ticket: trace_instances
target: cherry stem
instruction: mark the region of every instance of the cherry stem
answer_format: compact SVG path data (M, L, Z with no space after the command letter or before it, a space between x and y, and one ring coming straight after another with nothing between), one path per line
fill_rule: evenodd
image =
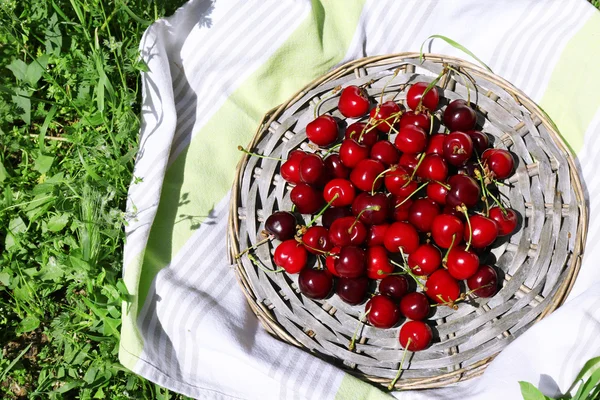
M453 309L453 310L457 310L458 308L459 307L455 304L466 299L466 295L463 293L455 300L444 300L443 296L439 293L436 297L441 301L440 303L432 304L431 307L447 306Z
M431 136L433 131L434 121L434 117L432 113L430 113L430 123L429 136Z
M339 196L339 195L337 192L333 197L323 208L309 223L307 226L307 228L311 226L316 222L318 218L322 216L322 215L331 205Z
M365 208L359 212L352 225L349 227L348 232L349 233L351 232L354 227L355 227L363 213L367 212L368 211L379 211L381 210L381 206L377 205L373 205L375 206L370 206Z
M427 291L427 287L422 283L416 274L412 271L410 267L407 266L407 263L405 255L403 250L400 246L399 250L404 263L404 265L402 265L390 259L390 263L400 268L414 280L417 284L423 291Z
M395 208L397 208L401 206L413 196L422 189L426 186L427 186L429 182L425 182L414 191L408 196L395 206Z
M451 188L451 186L442 182L435 180L434 182L445 188L446 190L450 190Z
M405 360L405 358L409 348L412 341L412 338L408 338L407 344L404 350L399 369L397 374L390 384L389 384L387 388L390 392L394 387L397 381L400 377L403 371L403 364Z
M330 253L326 251L321 249L315 248L304 243L300 237L296 236L295 239L296 241L308 249L309 249L316 252L321 253L326 256L330 254Z
M505 208L502 204L500 200L490 192L488 192L489 195L494 201L501 210L504 215L507 216L508 214L507 210Z
M455 242L456 236L456 232L454 235L453 233L452 240L450 246L447 250L443 259L442 260L442 265L445 267L443 268L447 268L446 265L447 259L450 251L453 247Z
M470 88L465 77L463 72L452 67L448 66L447 68L460 76L463 83L467 90L467 103L470 104Z
M274 270L271 270L262 265L262 263L251 254L249 252L247 255L248 258L253 264L264 272L269 273L277 273L282 272L285 270L283 268L279 268Z
M487 196L488 195L488 191L484 181L482 173L477 169L476 168L475 173L475 174L480 184L482 192L482 197L485 203L486 209L486 217L489 216L489 204ZM483 167L480 160L478 158L478 161L481 167Z
M382 89L379 104L383 103L383 99L385 91L385 90L390 83L396 78L400 71L400 68L397 68L391 78L387 81Z
M349 351L353 351L355 347L355 343L359 328L364 324L364 321L372 309L370 308L360 317L359 318L359 322L352 337L348 347Z
M467 291L465 295L468 296L469 296L475 292L481 289L492 286L492 283L487 283L489 284L482 285L481 287Z
M260 158L269 159L279 161L286 161L286 160L279 158L272 157L263 155L256 154L249 151L243 147L242 146L238 146L237 149L242 152L251 156L254 156Z
M371 195L374 195L375 191L375 183L381 178L388 172L392 172L396 170L396 166L393 166L383 171L375 177L375 178L373 182L371 191Z
M422 107L422 103L425 96L429 91L433 89L433 88L448 71L449 66L445 66L442 70L440 74L430 83L428 85L424 91L421 95L419 102L416 108L416 110L420 110Z
M342 144L340 143L333 146L327 150L327 151L323 156L323 158L327 157L330 153L337 149L341 147Z
M469 230L469 238L465 251L468 251L470 247L472 240L473 233L472 231L472 227L470 222L470 218L468 213L467 208L464 204L461 205L456 207L457 211L460 211L465 215L467 223Z
M258 242L252 246L247 248L235 256L235 259L238 259L246 253L269 241L274 237L270 236Z
M418 169L422 163L426 155L426 154L424 151L420 156L418 162L413 171L411 175L409 180L405 183L404 187L408 185L410 181L412 181Z
M318 110L322 103L326 100L330 98L334 95L339 91L341 90L341 86L337 86L328 94L326 94L322 96L315 106L314 111L314 118L317 119L319 115L318 114Z

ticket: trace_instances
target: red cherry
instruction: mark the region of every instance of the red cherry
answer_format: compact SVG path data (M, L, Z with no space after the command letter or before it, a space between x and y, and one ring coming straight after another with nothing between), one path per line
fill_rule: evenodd
M323 214L321 220L322 225L326 228L329 229L333 222L338 219L344 217L351 216L353 211L348 207L328 207Z
M265 223L265 230L272 235L277 239L283 241L293 238L296 233L296 224L297 224L295 216L291 213L286 211L277 211L270 215L267 219Z
M405 153L403 154L402 154L398 163L399 166L402 166L408 170L412 173L417 166L419 161L419 157L417 154Z
M439 269L430 275L426 282L425 286L427 289L425 292L430 298L438 303L452 302L457 300L460 295L460 288L457 280L454 279L446 269Z
M479 186L475 180L469 176L457 174L450 177L447 183L451 187L446 197L446 203L451 206L455 207L463 204L468 207L473 207L480 201L481 191Z
M367 234L366 226L352 217L345 217L335 220L329 229L329 238L332 244L339 247L352 245L356 246L361 245L365 241Z
M432 87L423 97L423 94L427 88L429 84L426 82L418 82L411 86L407 93L406 100L408 106L413 110L417 110L420 102L422 107L429 109L430 111L434 111L437 107L439 103L439 96L436 86ZM422 102L421 101L421 98L423 98Z
M413 201L408 213L408 222L412 224L419 232L430 232L434 218L440 213L439 207L434 202L427 198L421 198Z
M446 263L448 271L452 277L458 280L462 280L470 278L476 272L479 267L479 257L474 253L459 247L455 247L449 251Z
M304 247L294 239L290 239L283 242L276 247L274 254L274 261L277 266L284 268L287 273L294 274L299 272L306 266L307 260L307 253Z
M385 167L380 161L369 159L362 160L355 166L350 175L351 182L360 190L367 191L376 190L380 188L384 181L383 176L379 176L385 171Z
M451 102L444 111L443 117L444 125L451 131L468 131L474 129L476 122L476 115L474 111L464 99L458 99Z
M335 276L338 277L340 276L335 268L335 264L339 255L339 253L341 249L340 247L333 247L329 252L325 259L325 263L327 270Z
M409 282L405 276L397 275L389 275L382 279L379 285L379 292L382 294L387 296L396 301L400 300L409 290Z
M400 302L400 309L402 314L406 317L412 320L422 320L426 318L430 311L430 307L429 302L427 298L423 293L419 292L413 292L407 294L403 296Z
M427 142L427 133L422 129L414 125L409 125L400 129L398 134L395 139L394 144L401 152L405 153L414 154L422 152L426 148Z
M334 266L339 276L347 278L356 278L365 274L366 266L366 256L364 250L355 246L347 246L341 248L337 259Z
M394 266L390 263L388 254L386 250L383 246L373 246L367 248L366 252L367 262L367 276L371 279L378 280L376 279L381 279L393 272Z
M386 140L381 140L376 143L371 147L370 154L370 158L377 160L387 166L398 163L400 156L400 154L394 145L390 142Z
M300 273L298 279L298 285L301 293L310 298L319 300L327 297L333 288L334 283L334 279L331 273L326 270L317 270L309 268L305 268Z
M404 111L404 107L399 105L393 101L387 101L377 106L371 110L370 115L370 119L372 124L376 126L379 131L386 133L390 132L395 125L396 125L395 121L399 121L401 113Z
M411 174L407 169L401 166L396 166L395 168L385 173L384 184L387 190L394 195L398 195L399 192L402 191L406 184L409 182Z
M448 167L443 157L437 154L430 154L425 156L422 162L417 171L418 176L425 180L436 181L445 181L448 175Z
M447 135L444 142L443 153L444 157L451 165L458 166L464 165L471 157L473 153L473 143L470 136L465 133L456 131Z
M340 159L343 165L349 168L354 168L360 161L368 158L369 154L369 149L365 144L360 144L352 138L343 140L339 150Z
M352 85L347 87L342 90L339 101L338 106L339 111L347 118L357 118L366 114L369 110L370 102L364 90L356 86Z
M481 156L483 163L488 166L494 177L501 180L510 177L514 171L515 165L515 161L512 155L509 151L502 149L487 149Z
M337 178L329 181L325 186L323 193L323 197L326 202L331 202L331 205L335 207L343 207L351 205L354 200L356 192L353 184L349 181L345 179L341 179ZM337 195L337 198L334 197Z
M426 192L428 197L432 200L441 205L446 205L446 198L448 190L444 185L438 182L431 182L427 185Z
M417 231L411 224L404 222L393 222L388 229L385 235L384 241L384 245L387 250L393 253L399 253L401 247L405 254L411 254L419 247L419 237Z
M408 321L400 328L399 341L402 347L412 352L423 350L428 347L431 343L433 336L431 329L428 325L421 321Z
M409 213L411 207L413 203L413 199L406 199L406 197L398 196L394 196L392 199L394 206L392 216L394 220L400 222L404 221L408 221Z
M475 248L484 248L492 244L496 239L498 235L498 226L494 220L481 215L476 214L471 216L470 217L470 221L472 232L471 246ZM464 239L467 243L471 234L468 224L465 224Z
M302 241L308 252L319 255L326 253L333 248L333 244L329 238L329 231L325 227L321 226L313 226L308 228L302 237Z
M311 184L315 184L321 180L325 173L326 168L324 163L322 159L319 155L315 154L308 154L302 158L299 165L300 173L300 178L303 183Z
M495 221L498 226L499 233L497 234L500 236L505 236L510 234L515 231L518 223L518 216L516 212L512 209L508 208L505 209L506 213L505 213L498 207L491 207L489 213L489 217Z
M380 224L384 223L390 214L391 210L391 206L390 199L383 193L376 193L372 195L366 192L363 192L356 197L352 205L352 213L357 216L359 216L360 221L367 225Z
M379 139L379 134L377 130L373 129L369 130L367 127L367 124L360 122L356 122L350 125L349 125L345 132L345 139L353 139L369 148L373 146Z
M369 285L369 279L366 277L360 277L356 278L340 278L336 286L336 292L342 301L351 305L357 305L363 302L367 293Z
M414 181L411 181L405 186L397 190L397 196L403 198L409 197L410 196L418 190L418 186L419 186L417 182L413 180Z
M308 154L300 150L294 150L290 155L287 161L283 163L280 169L280 173L284 180L288 182L296 184L301 183L300 170L300 161Z
M442 256L440 250L432 244L426 243L419 246L416 251L411 254L408 258L408 264L412 271L417 275L429 275L439 269L442 263Z
M391 299L383 295L374 295L365 306L365 310L368 314L367 319L370 324L378 328L388 329L394 326L399 320L401 316L399 308Z
M435 217L433 221L431 230L433 239L438 246L446 249L451 246L453 237L454 237L454 247L462 241L464 230L463 222L455 216L444 214L440 214Z
M447 135L438 133L438 134L431 135L428 144L426 148L426 153L429 154L436 154L443 155L443 153L444 143Z
M324 204L322 193L318 190L308 185L309 184L300 183L293 188L290 194L291 201L295 204L298 211L303 214L313 214L320 210Z
M383 246L385 233L389 227L389 224L382 224L380 225L373 225L369 226L367 234L366 245L369 246Z
M350 169L343 165L340 158L339 154L333 153L324 159L325 169L328 175L334 178L338 178L347 179L350 174Z
M498 275L494 268L488 265L481 265L477 271L467 281L467 286L473 293L479 297L486 298L493 296L498 291Z
M477 152L480 156L489 146L489 138L487 134L480 131L474 130L470 130L466 132L472 140L474 148Z
M338 128L337 121L332 117L328 115L321 115L306 126L306 134L309 140L319 146L324 147L330 146L332 144L338 139Z
M407 111L409 112L404 113L400 121L399 129L401 129L407 126L412 125L416 126L422 129L426 132L429 132L431 127L431 117L428 112L416 113L412 111Z

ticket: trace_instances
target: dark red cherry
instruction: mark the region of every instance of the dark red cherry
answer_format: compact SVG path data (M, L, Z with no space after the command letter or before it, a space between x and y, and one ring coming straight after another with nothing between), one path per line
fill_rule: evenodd
M307 250L311 253L319 255L323 255L329 251L333 248L333 244L329 238L329 232L326 227L320 226L312 226L307 228L305 232L302 237L302 241Z
M509 177L513 174L515 166L515 161L512 155L509 151L502 149L487 149L481 156L483 164L488 166L494 177L501 180Z
M398 134L395 139L394 143L397 149L404 153L414 154L422 152L426 148L427 142L427 133L422 129L414 125L408 125L400 129Z
M475 248L484 248L492 244L498 236L498 225L494 220L481 215L476 214L469 217L472 232L469 229L469 225L465 223L464 238L465 242L468 242L471 235L471 245Z
M411 254L419 247L419 237L417 231L411 224L404 222L393 222L388 229L385 235L384 241L384 245L387 250L393 253L399 253L401 247L405 254Z
M338 138L338 128L337 121L332 117L328 115L321 115L306 126L306 135L310 141L321 147L327 147L334 143Z
M392 199L394 206L392 217L395 221L399 221L400 222L404 221L408 221L409 214L410 208L413 204L413 200L402 196L393 196Z
M430 311L430 307L428 299L423 293L419 292L411 292L403 296L400 302L400 309L402 314L406 317L412 320L422 320L426 318Z
M505 212L498 207L492 207L489 212L489 217L495 221L498 227L498 236L505 236L510 234L515 231L518 222L518 218L517 214L514 210L509 208L505 208Z
M411 86L407 93L406 101L408 106L413 110L417 110L420 106L428 109L433 112L438 106L439 102L439 95L437 90L435 86L430 89L423 97L423 95L429 84L426 82L418 82Z
M475 130L470 130L466 132L472 140L474 148L477 152L480 156L489 146L489 136L485 133Z
M319 300L327 297L333 288L334 284L334 279L331 273L327 270L317 270L309 268L305 268L300 273L298 279L298 285L301 293L310 298Z
M308 154L300 150L294 150L290 155L288 159L282 165L280 169L280 173L284 180L288 182L296 184L301 183L300 170L300 161Z
M498 275L494 268L488 265L481 265L477 271L467 281L467 286L473 293L479 297L486 298L493 296L498 291Z
M425 275L429 275L439 269L442 263L442 256L440 250L430 243L426 243L420 245L415 252L412 253L408 258L408 265L415 274L420 276Z
M396 301L398 301L408 292L409 288L409 283L406 277L401 275L389 275L382 279L379 285L379 292L382 294L387 296Z
M449 251L446 264L449 274L454 278L458 280L462 280L470 278L476 272L479 267L479 258L476 254L461 247L455 247Z
M290 194L291 201L295 204L298 211L303 214L314 214L322 208L324 204L323 196L320 191L308 185L309 184L300 183L293 188Z
M274 261L277 266L284 268L287 273L294 274L299 272L306 266L307 260L307 252L303 245L299 243L294 239L290 239L279 244L275 250L274 255Z
M475 180L469 176L457 174L450 177L447 183L451 187L446 197L446 203L453 207L463 204L469 208L474 206L480 201L481 191L479 186Z
M469 135L462 132L456 131L446 135L444 143L443 154L448 163L455 166L462 166L470 159L473 153L473 143Z
M325 228L329 229L333 222L339 218L351 216L352 214L350 207L330 207L322 214L322 224Z
M340 158L339 154L333 153L324 159L325 169L330 177L335 178L347 179L350 174L350 169L343 165Z
M423 350L431 344L433 338L433 334L431 329L428 325L421 321L407 321L401 328L399 334L399 341L402 347L408 350L414 352Z
M418 176L425 180L436 181L445 181L448 175L448 167L446 162L443 157L437 154L430 154L425 156L422 162L417 171Z
M391 200L383 193L376 193L372 195L367 192L363 192L356 197L352 205L352 213L357 216L359 216L360 221L367 225L380 224L384 223L387 219L391 212Z
M323 160L319 155L315 154L307 154L300 162L299 166L300 172L300 178L303 183L311 184L315 184L320 181L323 177L326 169Z
M438 303L443 303L456 301L460 295L460 287L457 280L454 279L446 269L439 269L430 275L427 280L425 286L427 289L425 292L430 298Z
M432 200L441 205L445 205L447 196L448 190L445 185L439 182L431 182L427 185L426 192L428 197Z
M341 248L339 247L333 247L329 252L325 258L325 264L328 271L333 275L337 277L341 277L340 276L335 268L335 265L337 261Z
M385 233L389 227L389 224L381 224L379 225L372 225L368 227L367 238L365 244L368 246L383 246Z
M398 163L400 157L400 153L392 143L386 140L381 140L376 143L371 147L370 154L370 158L377 160L387 166Z
M335 269L340 277L351 278L356 278L365 274L366 268L366 256L364 250L359 247L353 246L347 246L341 248L337 259L335 263Z
M365 123L360 122L356 122L350 125L349 125L345 132L345 139L353 139L357 142L362 144L369 148L371 148L379 139L379 131L376 129L369 129Z
M340 218L334 221L329 229L329 238L332 244L339 247L352 245L357 246L363 244L367 236L367 230L364 224L359 221L358 222L354 216Z
M477 170L481 171L481 169L478 161L470 160L472 161L467 161L467 163L458 169L458 173L461 174L469 176L473 178L477 179L477 176L475 171Z
M347 87L342 90L339 101L338 106L339 111L347 118L357 118L366 114L369 110L370 103L367 95L364 90L356 86L352 85Z
M364 159L357 164L351 172L350 177L351 182L353 183L355 187L363 191L370 191L379 189L382 185L384 181L382 173L385 171L385 166L379 161L371 159Z
M363 144L360 144L352 138L343 140L339 150L340 159L343 165L349 168L354 168L360 161L369 158L369 147Z
M376 279L381 279L393 272L394 266L390 262L388 253L383 246L373 246L367 248L366 252L367 264L367 276L371 279L378 280Z
M295 217L292 213L285 211L276 211L268 217L265 223L265 230L277 239L281 241L292 239L295 235L297 222Z
M374 295L365 306L365 311L367 313L367 319L369 323L375 327L386 329L390 328L397 324L401 316L399 308L393 300L383 295Z
M359 277L357 278L340 278L337 283L336 288L337 295L346 303L352 305L357 305L363 302L367 293L369 285L369 279L366 277Z
M476 121L476 113L464 99L458 99L451 102L444 111L443 118L444 125L451 131L463 131L463 132L471 130L475 127Z
M433 239L438 246L446 249L451 246L453 238L454 236L454 247L462 242L464 231L464 225L462 221L455 216L444 214L440 214L434 218L431 230Z
M386 133L390 132L397 124L400 120L401 115L404 110L404 107L399 105L393 101L387 101L373 108L370 113L370 124L376 126L379 131Z
M419 155L415 154L407 153L403 153L405 154L402 154L398 163L398 165L403 167L408 170L412 173L417 166L419 161Z
M429 132L431 127L431 117L428 112L416 113L413 111L406 111L403 115L400 121L399 129L401 129L407 126L412 125L416 126L422 129L426 132Z
M428 144L426 148L426 154L436 154L443 155L444 143L447 135L438 133L430 136Z
M439 206L429 199L427 198L421 198L413 201L408 213L408 222L412 224L419 232L430 232L434 218L440 213Z
M354 200L356 193L354 186L349 180L337 178L329 181L325 186L323 193L323 197L326 202L331 202L331 205L335 207L341 207L350 206Z

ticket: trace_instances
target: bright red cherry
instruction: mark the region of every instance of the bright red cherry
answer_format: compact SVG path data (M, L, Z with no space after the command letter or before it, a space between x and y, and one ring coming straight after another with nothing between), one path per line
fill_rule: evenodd
M320 210L324 204L322 192L306 184L302 183L295 186L292 190L290 194L291 201L295 204L298 211L303 214L313 214Z
M431 329L428 325L421 321L407 321L401 328L399 334L399 341L402 347L408 350L414 352L423 350L431 344L433 338L433 334Z
M367 313L367 319L370 324L378 328L388 329L397 324L401 316L399 308L393 300L383 295L374 295L365 306L365 311Z
M412 320L422 320L426 318L430 311L430 307L428 299L423 293L419 292L412 292L403 296L400 302L400 309L402 314L406 317Z
M325 258L325 263L327 270L335 276L340 278L340 276L335 268L335 265L337 261L341 248L339 247L333 247Z
M325 169L328 175L333 178L338 178L347 179L350 174L350 169L343 165L340 158L339 154L333 153L324 159Z
M357 216L359 216L360 221L367 225L380 224L384 223L388 218L391 212L391 201L385 194L380 192L372 195L367 192L363 192L356 197L352 205L352 213Z
M400 158L400 159L397 165L402 166L408 170L412 173L417 166L419 161L419 155L410 153L403 153Z
M475 253L466 250L460 247L456 247L449 251L446 265L449 273L454 279L461 280L467 279L474 275L479 267L479 258Z
M394 144L401 152L405 153L414 154L422 152L426 148L427 142L427 133L422 129L414 125L408 125L400 129L398 134L395 139Z
M279 240L283 241L294 238L296 232L296 226L297 224L295 216L291 213L286 211L276 211L268 217L265 223L265 230Z
M356 278L365 274L366 268L366 256L364 250L359 247L353 246L347 246L341 248L334 266L339 276L347 278Z
M426 243L419 246L416 251L411 254L408 258L408 264L412 271L417 275L429 275L439 269L442 263L442 256L440 250L430 243Z
M510 234L515 231L518 223L518 215L514 210L509 208L505 208L505 213L498 207L491 207L489 213L489 217L495 221L498 226L498 236L505 236Z
M333 248L333 244L329 238L329 231L325 227L321 226L312 226L307 228L305 232L302 237L302 241L306 249L311 253L319 255L325 254Z
M405 187L405 185L410 181L411 174L405 167L397 166L391 170L385 173L384 184L387 190L394 195L398 195Z
M303 158L308 154L300 150L296 150L291 152L287 160L282 165L280 169L280 173L284 180L288 182L296 184L301 183L300 170L300 163Z
M427 198L421 198L413 201L408 213L408 222L412 224L419 232L430 232L434 218L440 213L439 206L429 199Z
M364 144L360 144L353 139L346 139L342 141L339 151L340 159L343 165L349 168L354 168L360 161L369 158L369 148Z
M351 205L354 200L356 193L354 186L349 180L337 178L329 181L325 186L323 193L323 197L326 202L331 202L331 205L335 207L343 207Z
M447 183L451 187L446 197L446 203L451 206L455 207L463 204L467 207L473 207L479 202L481 194L480 187L474 179L468 176L457 174L449 178Z
M355 122L347 127L345 133L345 139L353 139L369 148L373 146L379 139L379 131L375 129L369 129L365 123L359 122Z
M354 216L340 218L334 221L329 229L329 238L332 244L339 247L352 245L357 246L363 244L367 236L367 230L364 224L359 221L358 222Z
M369 110L370 103L367 95L364 90L356 86L352 85L347 87L342 90L339 101L338 106L339 111L347 118L357 118L366 114Z
M479 297L486 298L493 296L498 291L498 275L494 268L488 265L481 265L477 271L467 281L467 286L473 293Z
M485 133L475 130L470 130L466 132L472 140L474 148L477 152L480 156L489 146L489 136Z
M419 237L417 231L411 224L404 222L393 222L388 229L385 235L384 241L384 245L387 250L393 253L399 253L401 247L405 254L411 254L419 247Z
M441 205L445 205L447 196L448 190L445 185L439 182L431 182L427 185L426 192L428 197L432 200Z
M428 144L426 148L426 154L436 154L443 155L444 143L447 135L438 133L430 136Z
M309 153L301 160L299 165L300 173L300 178L302 182L313 185L320 181L323 177L326 171L325 164L320 156L316 154Z
M374 144L371 148L370 153L370 158L377 160L387 166L398 163L400 157L400 153L392 143L386 140L380 140Z
M426 82L418 82L411 86L407 93L406 101L408 106L413 110L418 110L419 106L429 109L430 111L434 111L438 107L439 101L439 95L436 87L432 87L423 97L423 95L429 84Z
M326 270L317 270L309 268L305 268L300 273L298 279L298 285L301 293L310 298L319 300L327 297L333 288L334 283L334 279L331 273Z
M515 166L515 161L512 155L509 151L502 149L487 149L481 156L483 164L488 166L494 177L501 180L509 177L513 174Z
M328 207L323 214L321 220L322 225L326 228L329 229L333 222L338 219L343 217L347 217L352 215L352 210L348 207Z
M373 108L370 113L370 118L371 124L376 126L379 131L386 133L390 132L394 126L396 126L405 107L399 105L393 101L387 101Z
M392 200L394 205L392 216L394 220L399 222L408 221L409 213L411 207L414 201L401 196L393 196Z
M465 133L457 131L446 135L445 142L444 140L443 154L448 163L455 166L462 166L470 159L473 153L473 143L471 137Z
M384 242L385 233L389 227L389 224L381 224L379 225L372 225L368 227L367 239L365 244L368 246L382 246Z
M338 128L337 121L332 117L328 115L321 115L306 126L306 135L310 141L321 147L327 147L334 143L338 138Z
M307 260L307 253L304 247L294 239L290 239L283 242L276 247L274 254L274 261L276 265L284 269L287 273L294 274L299 272L306 266Z
M337 283L336 290L337 295L346 303L352 305L357 305L363 302L366 296L369 286L369 279L366 277L359 277L357 278L340 278Z
M382 279L379 285L379 292L382 294L387 296L396 301L400 300L409 290L409 283L406 277L401 275L389 275Z
M351 182L359 189L365 191L377 190L381 187L384 181L382 174L385 170L385 166L381 162L370 159L364 159L357 164L351 172L350 177Z
M430 298L438 303L443 303L456 301L460 295L460 287L457 280L454 279L446 269L439 269L430 275L426 282L425 286L427 289L425 292Z
M455 216L444 214L440 214L434 218L431 231L433 239L438 246L446 249L451 246L453 238L454 236L454 246L455 246L462 242L464 231L464 225L462 221Z
M448 167L446 162L443 157L437 154L430 154L425 156L422 162L417 171L417 175L423 179L433 181L438 181L442 182L445 181L448 175Z
M401 129L407 126L412 125L416 126L422 129L426 132L429 132L431 127L431 117L428 112L416 113L412 111L407 111L409 112L404 113L401 119L399 128Z
M393 272L394 266L390 262L388 253L383 246L373 246L367 248L366 252L367 264L367 276L371 279L378 280L376 279L381 279Z
M492 244L496 239L498 235L498 225L494 220L481 215L476 214L471 216L470 217L470 221L472 232L469 229L468 224L465 224L464 237L465 242L469 241L470 236L472 236L471 241L472 248L484 248Z
M463 131L463 132L471 130L475 127L476 121L476 113L464 99L458 99L451 102L444 111L443 118L444 125L451 131Z

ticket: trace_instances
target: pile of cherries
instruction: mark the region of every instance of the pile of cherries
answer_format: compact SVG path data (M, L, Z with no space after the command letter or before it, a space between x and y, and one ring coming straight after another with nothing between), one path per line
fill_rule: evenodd
M412 85L407 92L406 106L394 101L375 103L361 87L351 86L340 89L338 111L353 122L346 127L346 122L329 115L320 115L307 125L306 134L316 152L292 151L280 167L280 174L293 188L290 194L295 210L274 212L265 222L265 234L280 241L274 252L274 263L288 274L299 274L298 284L300 292L311 299L323 299L335 293L346 303L356 306L366 301L362 317L372 326L383 329L395 327L404 316L405 321L400 330L399 340L404 349L414 351L425 349L432 341L432 329L424 322L436 305L457 308L456 304L470 296L491 297L498 291L498 276L493 266L481 263L487 249L499 237L510 235L517 227L517 212L502 205L496 185L514 173L515 160L509 151L491 147L488 135L476 129L476 112L469 102L462 99L450 101L439 117L434 114L440 105L440 95L434 84L420 82ZM294 213L313 215L312 221L305 225ZM466 281L466 290L461 289L461 281Z

